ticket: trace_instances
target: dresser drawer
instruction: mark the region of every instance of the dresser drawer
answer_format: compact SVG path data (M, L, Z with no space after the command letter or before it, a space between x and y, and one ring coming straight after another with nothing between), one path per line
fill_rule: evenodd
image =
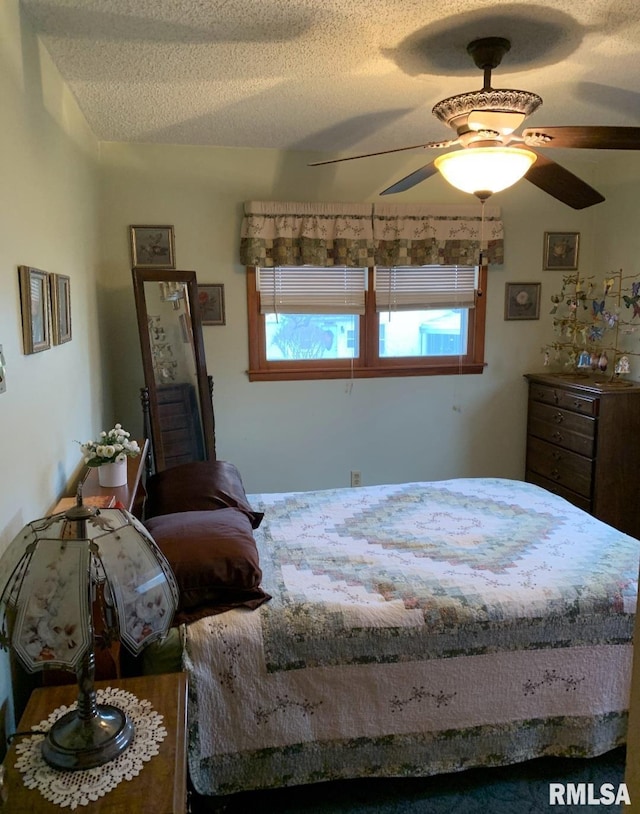
M184 411L181 405L170 404L172 405L163 405L159 406L158 411L162 432L169 430L184 429L191 431L192 423L190 415Z
M529 470L527 470L525 478L527 482L537 485L559 496L564 498L579 508L590 513L592 509L591 500L587 497L578 494L569 489L564 487L556 482L552 482L536 473Z
M598 398L574 393L570 391L543 385L532 383L530 387L530 396L532 400L559 407L586 415L595 416L598 414Z
M583 415L538 402L531 402L529 406L528 425L529 434L587 457L594 457L595 443L596 419L590 416Z
M586 497L590 497L592 490L592 479L593 461L590 459L541 440L530 436L527 445L527 469L549 480Z

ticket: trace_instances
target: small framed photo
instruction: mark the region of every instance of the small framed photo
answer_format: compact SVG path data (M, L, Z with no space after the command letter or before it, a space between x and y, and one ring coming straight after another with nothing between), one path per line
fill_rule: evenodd
M174 226L130 226L130 233L132 264L133 268L150 268L175 269L174 232Z
M72 337L71 320L70 278L66 275L56 274L51 274L50 279L52 318L52 336L54 345L59 345L70 341Z
M534 282L532 283L506 283L505 288L505 320L532 320L539 319L541 283Z
M24 350L25 354L33 354L50 348L51 344L50 331L50 315L51 311L49 277L47 272L27 266L19 266L19 276Z
M203 285L198 285L198 301L202 325L226 325L225 317L224 284L205 284Z
M544 260L543 267L546 270L578 270L579 238L579 232L544 232L544 252L543 256Z

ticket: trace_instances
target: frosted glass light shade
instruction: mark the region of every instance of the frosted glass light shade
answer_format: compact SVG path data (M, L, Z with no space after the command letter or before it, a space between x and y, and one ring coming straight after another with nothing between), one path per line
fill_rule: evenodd
M51 667L77 671L88 651L93 648L92 601L99 589L104 595L109 612L109 626L133 654L138 654L146 644L165 635L171 624L178 598L177 586L170 566L144 526L128 512L118 509L104 509L79 521L72 519L65 513L56 514L30 523L19 533L0 558L0 645L6 646L8 640L25 668L33 672ZM9 628L3 617L9 607L15 620Z
M503 147L483 147L459 150L439 156L434 161L435 166L449 183L462 191L477 195L482 198L511 186L524 176L537 157L531 150Z

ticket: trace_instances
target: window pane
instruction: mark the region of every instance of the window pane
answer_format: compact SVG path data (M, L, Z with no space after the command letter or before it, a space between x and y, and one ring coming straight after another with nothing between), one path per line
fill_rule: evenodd
M380 358L404 357L465 355L467 347L467 321L468 311L466 309L444 310L396 311L379 313L379 354Z
M266 347L266 357L268 361L324 359L349 359L358 357L359 316L349 314L338 315L316 314L279 314L267 313L265 317Z

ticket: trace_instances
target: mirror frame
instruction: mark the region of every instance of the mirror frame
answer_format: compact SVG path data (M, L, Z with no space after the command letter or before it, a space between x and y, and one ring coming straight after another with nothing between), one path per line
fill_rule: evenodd
M148 315L144 284L149 282L154 283L171 282L184 284L189 304L197 385L197 391L203 435L204 460L216 460L215 425L212 398L212 380L207 374L204 346L199 309L196 271L191 271L133 268L132 271L136 311L142 358L145 386L142 390L143 408L148 399L149 430L151 435L152 463L152 471L161 471L166 468L165 453L163 446L157 395L157 385L154 373L151 346L148 325Z

